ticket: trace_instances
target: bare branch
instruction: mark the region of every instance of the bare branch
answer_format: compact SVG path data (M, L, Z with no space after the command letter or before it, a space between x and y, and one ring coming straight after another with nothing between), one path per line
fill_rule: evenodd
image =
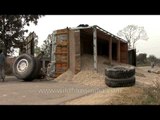
M139 40L148 40L149 39L145 30L144 31L144 27L140 27L136 25L128 25L128 26L118 32L117 35L122 38L123 37L128 43L129 48L135 48L135 43ZM132 47L131 45L132 43Z

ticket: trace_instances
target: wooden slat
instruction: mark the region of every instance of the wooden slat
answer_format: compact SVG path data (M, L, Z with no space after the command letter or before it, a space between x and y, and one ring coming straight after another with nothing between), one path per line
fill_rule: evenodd
M95 26L93 29L93 48L94 54L93 52L94 58L94 68L97 72L98 69L97 68L97 31Z
M112 37L110 37L109 46L109 61L111 65L112 62Z
M120 41L117 41L117 61L120 62L120 52L121 54L120 47Z

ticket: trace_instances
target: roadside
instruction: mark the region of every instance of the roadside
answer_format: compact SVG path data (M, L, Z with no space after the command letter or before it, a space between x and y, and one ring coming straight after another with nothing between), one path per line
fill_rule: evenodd
M0 83L0 104L3 105L22 105L20 104L27 105L124 105L131 105L154 104L158 101L154 101L154 98L149 98L153 91L155 91L154 86L157 87L155 83L156 82L160 82L159 80L160 78L160 74L150 73L148 73L148 69L151 67L137 67L136 70L136 83L134 86L130 87L125 87L113 88L106 86L103 79L101 81L97 80L96 76L91 79L89 73L87 79L89 84L85 85L86 81L86 80L79 81L82 79L75 81L71 80L68 79L72 76L70 76L65 80L52 80L38 79L31 82L24 82L23 80L19 80L17 79L13 76L6 76L6 81ZM150 101L145 101L145 97L146 98ZM157 94L154 96L157 97ZM80 74L82 74L83 70ZM160 85L159 88L160 90Z
M152 93L156 88L154 88L155 84L155 83L159 82L160 76L159 74L151 73L146 72L151 68L149 67L139 67L141 68L136 68L136 83L134 86L130 87L109 88L107 88L100 92L86 96L81 98L66 102L65 104L74 105L84 105L82 104L89 105L124 105L132 105L151 104L157 104L159 103L154 103L151 101L147 101L147 99L155 99L153 98L149 98ZM156 94L155 97L157 97ZM160 90L160 85L159 88Z

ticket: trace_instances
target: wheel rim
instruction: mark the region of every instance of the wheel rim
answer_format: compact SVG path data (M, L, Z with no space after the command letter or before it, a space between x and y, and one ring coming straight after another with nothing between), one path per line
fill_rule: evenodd
M25 59L21 59L17 64L17 71L20 72L24 72L28 67L28 61Z

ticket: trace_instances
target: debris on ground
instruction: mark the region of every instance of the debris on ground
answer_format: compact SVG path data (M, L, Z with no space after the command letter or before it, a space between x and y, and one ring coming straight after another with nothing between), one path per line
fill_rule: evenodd
M160 70L148 70L149 74L150 73L160 74Z
M74 76L70 70L68 70L64 73L55 79L55 80L62 81L68 81L81 84L91 86L102 86L102 87L106 86L105 83L105 68L109 66L110 66L108 58L104 56L98 56L98 66L97 64L98 68L98 72L94 70L93 59L93 55L85 54L81 56L81 71L75 75ZM120 64L113 61L112 64L113 65Z
M150 73L160 74L160 68L158 67L154 67L156 68L152 68L147 71Z

